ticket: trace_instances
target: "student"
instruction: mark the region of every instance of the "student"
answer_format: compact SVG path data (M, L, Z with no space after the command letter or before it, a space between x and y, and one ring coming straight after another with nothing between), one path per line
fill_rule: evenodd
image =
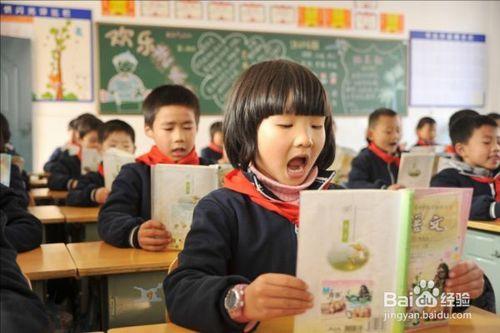
M465 116L453 123L450 134L454 148L456 152L457 160L449 161L449 167L438 173L431 181L431 187L464 187L473 188L473 200L469 219L476 220L493 220L500 217L500 174L499 170L500 162L499 146L500 134L496 122L488 116L481 116Z
M110 192L104 186L104 172L102 162L97 172L89 172L78 179L77 186L69 191L66 201L66 205L77 206L96 206L105 202ZM98 136L99 144L103 153L110 148L116 148L132 154L135 152L135 134L133 129L130 125L123 121L116 119L104 123L99 127Z
M58 160L52 165L48 171L50 174L48 178L48 187L52 190L69 190L76 187L78 178L81 174L81 151L76 155L72 155L70 151L66 150L62 154ZM83 148L99 148L98 139L98 128L103 122L91 114L84 114L78 118L77 124L78 130L78 145Z
M170 318L174 323L199 331L209 332L240 331L249 323L248 330L258 320L283 315L293 315L301 313L312 306L311 295L302 281L294 277L296 263L299 191L303 189L320 189L329 187L333 173L325 170L333 161L335 152L331 112L325 92L317 78L303 66L284 60L262 62L250 67L237 82L230 97L224 120L224 144L227 155L235 169L226 176L224 188L212 192L201 200L195 208L192 227L187 237L184 250L179 254L179 267L165 279L164 287ZM241 293L245 290L245 312L228 302L231 296ZM266 292L275 297L271 300L265 296Z
M24 252L39 247L42 241L42 227L41 222L27 211L23 201L25 199L11 189L0 183L0 209L5 219L4 232L6 238L14 249L18 252Z
M98 229L101 239L116 247L131 247L140 248L151 251L163 251L171 240L171 236L162 223L151 219L151 166L159 163L168 164L208 165L210 162L198 157L195 150L195 139L200 113L198 98L188 89L178 85L165 85L156 88L148 95L143 104L143 111L145 118L145 129L146 135L154 140L155 144L149 152L137 158L136 162L123 166L113 184L111 193L100 211L98 219Z
M488 116L494 120L495 120L495 123L496 121L498 127L500 127L500 114L499 114L495 112L491 112L493 113L489 113Z
M450 118L448 124L448 132L451 137L451 128L454 122L455 122L463 117L470 116L475 116L480 114L476 111L469 109L463 109L454 113ZM445 148L445 152L449 154L451 158L455 157L455 153L454 146L452 143L451 145L447 145Z
M436 135L436 122L433 118L429 117L424 117L419 120L416 128L416 132L418 140L415 146L432 146L436 145L435 141Z
M210 136L211 140L209 146L203 148L201 152L201 156L206 159L211 161L215 164L219 162L223 157L223 141L222 122L218 121L213 123L210 127Z
M396 112L390 109L384 108L379 108L370 114L368 123L367 138L369 144L367 148L364 148L352 162L347 188L366 189L398 189L403 187L399 184L396 184L400 160L399 142L401 137L401 130L400 119Z
M67 143L61 147L57 147L54 151L50 156L48 161L44 165L43 169L47 172L51 169L52 165L58 161L64 152L72 147L78 147L78 126L77 128L78 117L70 121L68 125L68 131L69 139Z

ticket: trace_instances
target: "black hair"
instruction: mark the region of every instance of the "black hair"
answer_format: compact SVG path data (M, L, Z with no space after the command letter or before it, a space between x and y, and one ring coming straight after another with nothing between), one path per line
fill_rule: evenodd
M487 115L488 116L494 120L496 120L494 121L500 120L500 114L496 112L492 112Z
M72 119L68 124L68 131L71 130L72 130L76 131L78 128L78 118L74 118L76 119Z
M118 132L123 132L130 136L133 143L135 143L135 133L133 128L127 123L121 120L117 119L113 119L103 123L99 128L98 133L98 139L99 143L103 143L108 137L111 133Z
M103 122L95 116L94 115L89 113L86 113L81 115L76 118L77 128L78 135L81 140L84 137L89 133L93 131L98 131L99 128Z
M0 114L0 136L1 134L0 143L0 150L2 150L3 152L4 146L4 145L8 143L10 141L11 135L9 123L6 117L1 113Z
M451 134L451 128L454 122L455 122L463 117L470 116L476 116L480 114L477 111L469 109L461 109L463 110L456 111L450 118L448 124L449 131Z
M436 121L433 118L429 117L424 117L419 120L419 121L416 128L417 130L422 129L425 125L429 125L431 126L436 125Z
M395 117L398 115L394 110L387 108L379 108L370 113L368 120L368 126L369 128L373 128L382 116Z
M315 163L321 169L326 169L331 165L335 156L335 141L332 126L332 114L325 90L316 76L307 68L299 64L286 60L273 60L262 62L251 66L244 72L235 83L233 87L227 103L223 124L224 146L229 160L235 168L246 170L250 162L255 160L257 149L257 130L262 121L270 116L285 114L326 117L325 122L325 144Z
M474 116L466 116L462 117L454 122L451 127L450 131L450 135L453 145L456 145L458 143L467 143L472 136L475 130L483 126L488 126L497 127L497 123L493 119L488 116L482 115L478 115Z
M217 121L217 122L212 123L209 130L210 132L210 137L213 142L214 135L218 132L222 132L222 123L221 121Z
M145 99L142 106L142 111L144 114L146 126L152 127L157 113L162 106L178 105L188 107L194 111L196 125L198 125L200 114L199 102L197 96L190 90L180 85L163 85L154 89Z

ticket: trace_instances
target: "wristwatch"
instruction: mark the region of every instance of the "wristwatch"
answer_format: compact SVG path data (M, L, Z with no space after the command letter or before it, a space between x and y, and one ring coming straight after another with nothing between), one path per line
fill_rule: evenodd
M229 289L226 295L224 300L224 304L225 308L229 315L233 320L240 321L244 320L243 310L244 304L244 298L245 290L248 284L238 284L233 287Z

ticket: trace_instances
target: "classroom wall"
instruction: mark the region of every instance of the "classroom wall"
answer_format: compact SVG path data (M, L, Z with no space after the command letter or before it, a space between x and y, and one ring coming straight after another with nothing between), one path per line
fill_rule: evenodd
M294 33L315 33L323 35L336 35L377 38L407 38L409 30L432 30L482 33L487 35L488 55L488 83L486 104L482 112L500 111L500 1L378 1L379 12L396 12L405 14L405 34L393 36L376 32L350 31L340 31L327 29L295 28L266 25L255 26L248 24L239 24L238 29L247 30ZM66 141L66 125L71 119L84 112L97 113L97 103L51 102L33 102L33 164L34 171L39 171L54 148ZM413 129L421 116L430 115L438 121L438 142L448 143L447 130L447 120L454 109L444 108L409 108L407 116L403 118L403 141L411 145L416 141ZM345 117L336 117L337 127L337 141L339 145L350 147L357 150L365 145L364 134L367 121L366 117ZM131 18L101 17L100 1L16 1L16 3L90 9L93 10L93 19L98 22L131 23ZM184 20L147 18L141 17L137 23L143 25L167 25L185 27L227 29L227 24L208 21L193 22ZM142 116L101 116L104 121L114 118L119 118L131 123L137 134L137 153L142 153L148 150L152 141L144 135ZM203 116L200 121L199 131L196 143L198 150L209 142L208 129L211 123L222 117ZM306 1L308 5L320 5L335 7L354 8L354 1ZM97 86L98 72L94 69L94 85ZM293 1L272 1L283 3L298 3ZM29 37L30 32L26 32L24 37Z

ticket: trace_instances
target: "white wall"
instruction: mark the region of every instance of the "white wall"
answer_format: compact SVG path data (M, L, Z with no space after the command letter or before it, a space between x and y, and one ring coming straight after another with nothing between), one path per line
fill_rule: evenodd
M324 35L336 35L381 38L407 38L409 30L432 30L482 33L487 35L488 55L488 85L486 105L482 112L500 111L500 2L494 1L378 1L378 12L397 12L405 14L405 35L392 36L375 32L347 31L339 31L327 29L310 29L283 27L271 25L262 25L238 24L237 29L245 30L296 33L312 33ZM66 141L66 125L71 119L84 112L97 113L97 103L47 102L33 102L33 133L34 171L41 170L44 162L55 147ZM16 3L90 9L93 11L93 19L98 22L133 23L144 25L166 25L184 27L227 29L227 24L207 21L194 22L174 19L170 20L150 18L130 19L101 17L100 1L16 1ZM419 118L429 114L438 121L439 142L447 143L447 121L454 109L438 108L409 108L407 117L403 118L404 136L402 141L411 144L416 140L413 130ZM344 117L336 117L337 127L337 142L341 145L359 149L365 144L364 135L366 124L366 117ZM113 118L120 118L130 123L136 130L138 153L148 151L151 142L144 134L142 116L102 116L103 121ZM208 128L212 122L222 117L202 116L196 145L199 150L208 143ZM348 8L354 8L354 1L303 1L309 5L317 5ZM94 83L98 80L97 68L94 68ZM298 1L278 1L282 3L292 3L296 5Z

